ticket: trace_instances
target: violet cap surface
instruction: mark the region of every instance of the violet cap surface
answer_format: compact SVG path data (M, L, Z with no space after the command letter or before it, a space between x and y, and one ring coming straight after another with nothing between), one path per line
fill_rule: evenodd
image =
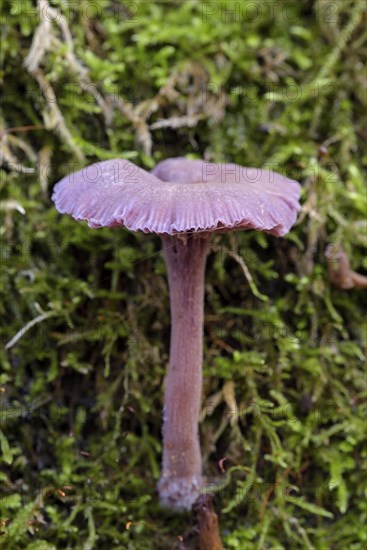
M161 161L150 173L123 159L108 160L93 164L65 177L55 186L52 198L59 212L70 214L77 220L86 220L91 228L123 226L131 230L164 234L242 229L253 229L265 231L278 236L286 234L295 222L299 208L300 185L295 181L275 172L232 164L209 163L199 160L190 160L183 158L174 158Z

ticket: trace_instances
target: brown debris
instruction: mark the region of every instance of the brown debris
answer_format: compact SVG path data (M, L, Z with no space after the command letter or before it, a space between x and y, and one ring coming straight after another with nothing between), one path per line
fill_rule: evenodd
M341 248L335 253L330 254L329 247L324 251L328 261L328 269L329 279L333 286L340 289L367 288L367 277L352 270L350 264L350 262L345 252Z
M199 550L224 550L220 537L218 521L218 517L213 508L213 496L208 494L203 494L197 499L193 506L193 511L198 525L199 533Z

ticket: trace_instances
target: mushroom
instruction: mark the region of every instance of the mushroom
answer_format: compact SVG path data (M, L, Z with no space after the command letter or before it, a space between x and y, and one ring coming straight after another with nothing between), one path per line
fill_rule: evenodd
M203 478L198 426L201 402L202 378L204 291L204 275L210 237L213 232L247 229L261 230L277 236L285 235L294 223L299 209L300 185L296 182L272 171L243 167L236 164L217 164L182 158L163 160L149 173L126 160L118 159L99 162L64 178L55 186L52 198L59 212L70 214L77 220L86 220L91 228L124 226L129 230L160 234L162 239L168 275L171 311L171 339L169 364L165 388L163 422L163 461L161 477L158 485L161 503L177 510L189 509L202 491Z

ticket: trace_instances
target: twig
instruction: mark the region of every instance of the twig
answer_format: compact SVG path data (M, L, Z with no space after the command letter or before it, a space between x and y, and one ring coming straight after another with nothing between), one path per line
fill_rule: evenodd
M56 128L61 136L75 153L78 158L81 162L84 162L84 155L82 151L75 142L74 138L65 123L65 121L58 106L56 95L53 88L46 78L42 70L38 68L33 74L37 81L43 93L48 106L51 116L47 117L46 113L43 114L46 119L46 127L52 128Z
M220 537L218 521L218 517L213 508L212 502L213 500L213 496L209 494L201 495L193 505L193 512L196 516L199 529L199 550L224 550Z
M5 349L7 350L14 346L19 339L31 328L35 325L45 320L46 319L56 315L56 311L48 311L39 315L24 325L9 342L5 345Z
M268 301L268 297L260 292L257 288L253 278L245 262L241 256L234 251L226 248L222 250L228 255L234 259L240 266L248 282L252 292L256 297L264 301ZM213 249L216 250L218 249Z
M270 498L272 494L281 481L286 477L291 469L291 467L288 467L282 474L274 483L269 489L265 495L265 496L261 505L260 511L259 514L260 519L262 520L264 515L265 509Z
M0 132L0 140L2 140L4 136L5 136L10 133L15 132L23 132L31 130L41 129L45 129L45 126L29 125L28 126L24 126L7 128L4 130Z
M346 254L343 250L340 250L331 258L327 248L325 251L325 255L328 260L328 272L330 281L336 288L345 289L350 289L354 288L363 289L367 288L367 276L357 273L351 269L350 262Z

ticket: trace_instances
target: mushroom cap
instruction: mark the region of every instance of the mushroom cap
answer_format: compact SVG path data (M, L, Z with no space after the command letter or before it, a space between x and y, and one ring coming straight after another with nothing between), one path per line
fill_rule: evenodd
M182 158L174 158L160 162L150 173L123 159L108 160L91 165L62 179L55 187L52 198L59 212L71 214L76 220L86 220L91 228L123 226L129 229L160 234L175 234L179 233L221 231L240 229L253 229L265 231L278 236L286 234L294 223L299 209L300 184L273 171L251 168L246 168L236 164L220 164Z

